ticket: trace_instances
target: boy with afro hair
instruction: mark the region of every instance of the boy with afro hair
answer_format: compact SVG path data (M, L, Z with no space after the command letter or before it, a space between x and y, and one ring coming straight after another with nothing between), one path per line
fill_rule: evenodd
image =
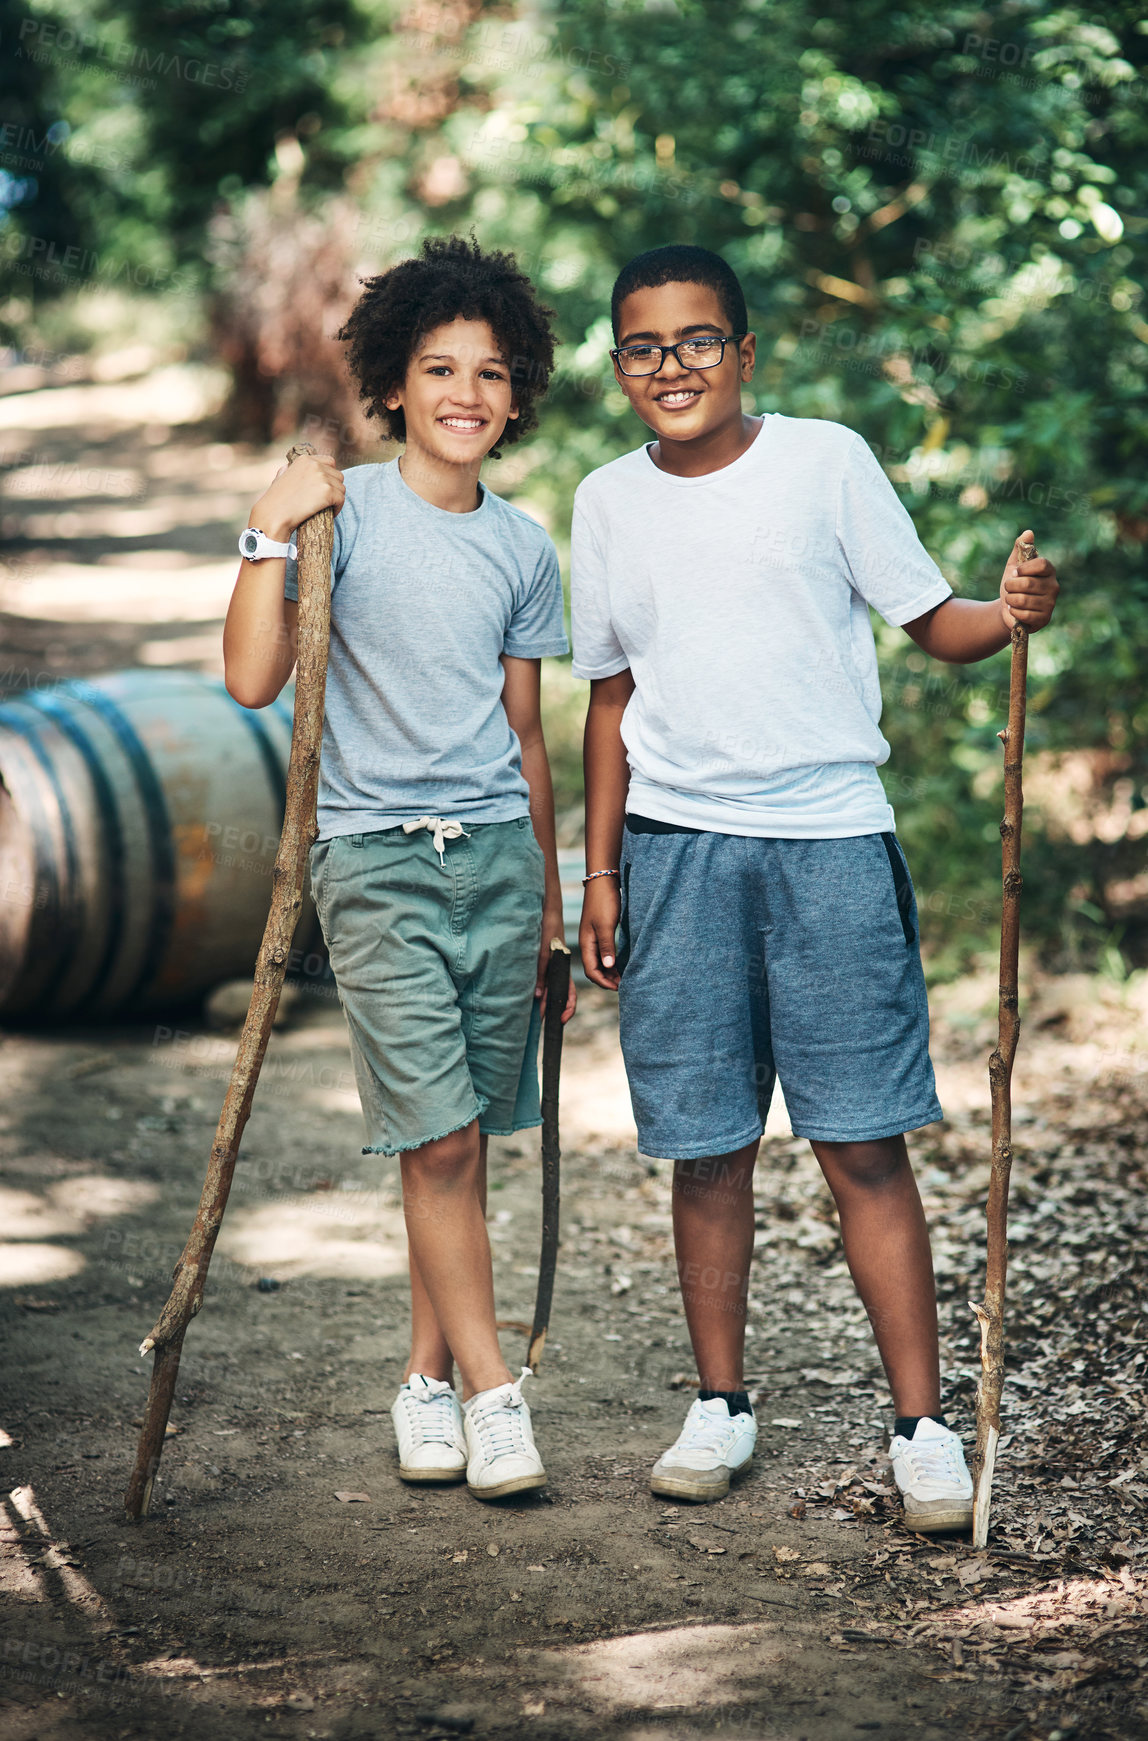
M252 510L223 640L227 689L245 707L264 707L277 697L295 667L297 596L292 534L301 522L328 506L335 510L329 669L311 884L348 1023L370 1154L399 1155L409 1244L412 1321L411 1355L393 1409L402 1479L414 1483L465 1481L484 1500L545 1485L520 1378L513 1382L499 1349L485 1211L487 1138L540 1124L536 1053L544 970L551 940L563 935L551 781L540 717L540 659L567 651L557 553L542 527L479 482L482 461L531 430L554 363L550 316L511 257L452 236L424 241L420 254L369 280L341 333L366 409L404 449L399 459L340 471L328 456L304 456L282 469Z

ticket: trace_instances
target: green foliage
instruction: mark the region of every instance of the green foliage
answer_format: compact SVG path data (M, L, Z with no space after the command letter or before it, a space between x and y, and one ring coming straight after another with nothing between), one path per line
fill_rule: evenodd
M636 250L695 238L722 252L743 276L762 358L754 388L756 410L839 419L868 438L897 484L925 542L958 591L992 597L1016 535L1030 525L1066 588L1056 624L1033 644L1029 753L1094 750L1103 779L1131 782L1133 811L1148 802L1148 714L1141 680L1148 643L1148 492L1144 462L1148 329L1136 267L1147 227L1148 27L1128 3L1092 12L1011 4L988 9L864 0L845 6L683 0L657 7L579 0L551 12L554 35L543 53L520 27L506 25L492 108L460 107L446 126L471 186L443 218L511 243L533 260L561 315L566 365L529 485L563 514L579 475L642 439L607 384L605 308L614 271ZM1007 686L1007 653L976 669L912 669L919 659L903 635L881 630L889 788L936 934L982 940L992 924L999 885L999 744ZM1143 863L1137 839L1080 845L1067 838L1052 805L1028 810L1026 921L1068 957L1119 932L1111 886ZM1148 939L1130 925L1124 942L1139 954Z
M46 161L35 196L12 200L5 236L31 232L98 250L101 274L123 260L204 282L203 239L212 210L274 180L276 143L286 135L302 144L302 192L316 207L342 182L363 214L359 243L379 266L409 250L421 229L461 229L517 251L559 313L562 366L538 437L503 463L502 477L548 509L561 532L580 476L643 438L609 376L608 292L618 267L639 248L692 239L721 251L743 277L760 348L753 408L842 420L871 441L947 577L970 596L992 596L1016 535L1028 525L1063 576L1057 622L1032 644L1026 922L1061 959L1148 953L1148 900L1129 905L1127 889L1144 868L1136 817L1148 804L1148 579L1142 554L1148 534L1148 326L1142 288L1148 185L1148 23L1128 0L1097 9L1006 0L984 7L905 0L524 0L519 8L451 0L395 15L385 0L200 0L53 0L29 16L98 31L97 46L32 61L19 99L33 127L70 123L69 157ZM924 901L927 936L982 945L996 924L1000 751L1008 655L971 670L927 666L902 635L878 626L892 759L885 773ZM1087 753L1092 792L1071 826L1052 758ZM382 87L403 66L417 101L394 106ZM24 15L0 0L0 34L13 43ZM181 57L179 75L145 72L156 55ZM214 79L186 73L189 62L217 68Z
M0 40L5 48L0 67L0 287L15 300L14 314L19 315L40 291L53 286L56 260L64 283L64 257L75 262L93 247L104 182L100 164L68 148L75 123L66 118L51 60L37 47L38 23L17 0L0 0Z
M9 196L8 222L0 228L0 269L7 289L35 302L91 283L151 291L208 287L203 238L210 215L225 202L275 179L277 143L286 138L306 141L306 183L317 192L339 186L355 151L354 130L363 120L365 96L341 71L379 28L378 9L358 0L186 0L180 5L153 4L151 0L53 0L30 9L0 0L0 36L8 49L0 76L12 144L22 148L30 173L0 175L0 200Z
M359 118L352 98L337 75L340 62L369 39L370 18L354 0L190 0L178 5L158 5L152 0L112 0L107 12L132 53L132 66L155 71L139 95L150 161L160 172L168 201L164 218L178 242L195 242L218 199L267 182L276 140L288 134L307 142L307 174L315 189L339 186L350 159L346 134Z

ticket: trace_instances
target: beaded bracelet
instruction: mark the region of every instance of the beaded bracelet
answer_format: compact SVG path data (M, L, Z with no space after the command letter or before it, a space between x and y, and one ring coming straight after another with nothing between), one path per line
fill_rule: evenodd
M582 879L583 886L585 886L595 879L606 876L615 877L620 877L620 872L616 869L605 869L595 871L589 874Z

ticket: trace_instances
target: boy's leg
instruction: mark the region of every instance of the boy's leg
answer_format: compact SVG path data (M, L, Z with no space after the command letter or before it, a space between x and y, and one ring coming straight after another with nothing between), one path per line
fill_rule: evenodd
M936 1301L928 1234L903 1135L878 1142L812 1145L837 1204L847 1262L871 1321L892 1392L896 1414L904 1416L936 1414L940 1405ZM758 1144L754 1143L732 1154L675 1164L673 1208L676 1255L683 1302L702 1388L726 1392L742 1389L746 1299L754 1236L752 1177Z
M436 1315L420 1271L413 1244L408 1239L411 1301L411 1346L409 1358L401 1382L405 1382L413 1373L453 1383L454 1357ZM478 1195L480 1205L485 1218L487 1191L486 1159L488 1138L484 1135L479 1138L479 1164Z
M843 1143L815 1142L811 1143L836 1202L847 1263L873 1328L898 1417L936 1415L940 1405L936 1295L928 1233L903 1134L877 1141Z
M673 1218L676 1258L684 1308L702 1389L738 1393L743 1387L743 1364L748 1280L754 1240L753 1171L759 1143L755 1141L727 1155L675 1163L673 1183Z
M447 1377L451 1351L462 1375L464 1399L512 1381L501 1352L496 1329L491 1254L485 1218L485 1149L475 1120L458 1132L401 1154L404 1209L412 1262L412 1297L415 1292L415 1271L447 1351ZM420 1347L420 1358L436 1350Z
M928 1009L918 943L917 915L907 864L893 834L765 842L762 889L769 930L766 951L774 1054L794 1132L809 1139L837 1204L847 1262L870 1318L899 1416L923 1416L939 1411L936 1301L927 1229L903 1134L942 1117L928 1054Z

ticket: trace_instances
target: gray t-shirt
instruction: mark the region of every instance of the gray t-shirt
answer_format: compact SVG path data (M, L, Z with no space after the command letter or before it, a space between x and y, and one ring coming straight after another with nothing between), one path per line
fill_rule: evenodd
M529 791L521 769L521 749L503 708L501 654L528 659L567 653L558 557L551 539L535 521L484 487L478 509L461 515L438 508L409 489L394 461L351 468L346 474L346 500L334 523L330 650L318 801L320 838L384 829L426 815L479 823L511 820L529 813ZM285 594L296 598L296 564L288 560Z

